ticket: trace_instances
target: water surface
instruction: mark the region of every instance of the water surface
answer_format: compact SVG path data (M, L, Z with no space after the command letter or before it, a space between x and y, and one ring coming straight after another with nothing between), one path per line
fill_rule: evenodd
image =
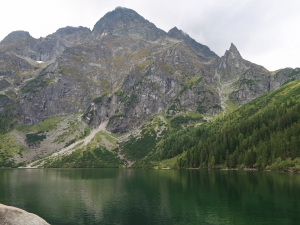
M256 224L298 224L300 220L300 174L235 171L209 171L187 170L145 170L123 169L0 169L0 203L21 208L27 211L37 214L53 225L100 224L140 224L144 225L151 224L178 224L182 225L197 224L231 224L251 225Z

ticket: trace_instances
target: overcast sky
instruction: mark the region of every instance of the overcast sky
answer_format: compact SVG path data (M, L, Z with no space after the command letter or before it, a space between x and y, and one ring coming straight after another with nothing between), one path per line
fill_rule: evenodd
M84 26L92 29L95 23L108 12L119 6L131 8L161 29L167 31L175 26L184 31L197 41L207 46L221 57L232 42L236 45L244 59L262 65L271 71L286 67L300 67L300 0L294 0L50 0L2 0L0 18L0 41L13 30L26 30L35 38L44 37L62 27L69 26Z

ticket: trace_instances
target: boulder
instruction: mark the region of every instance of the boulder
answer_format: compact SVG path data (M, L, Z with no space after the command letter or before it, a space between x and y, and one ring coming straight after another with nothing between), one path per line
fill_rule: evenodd
M35 214L29 213L21 209L14 207L8 206L1 204L0 205L0 224L3 225L23 225L27 224L34 225L48 225L48 223L44 220Z

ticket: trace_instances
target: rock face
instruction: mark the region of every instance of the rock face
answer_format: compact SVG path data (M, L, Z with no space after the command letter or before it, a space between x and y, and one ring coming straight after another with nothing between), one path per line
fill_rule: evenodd
M263 67L255 64L243 59L241 55L234 44L231 44L230 48L219 60L218 66L216 70L215 80L218 84L218 88L220 96L223 101L223 109L226 107L226 103L224 101L229 101L233 103L238 106L244 104L257 97L258 97L267 92L275 89L286 83L296 79L299 79L300 75L300 69L285 68L274 72L269 71Z
M30 213L29 213L21 209L13 207L0 204L0 224L7 225L22 225L26 224L35 225L49 225L46 221L34 214Z
M1 80L0 81L0 91L1 91L11 86L11 85L7 80L3 79Z
M234 44L231 44L230 49L220 58L218 66L216 73L220 88L220 95L224 97L226 101L230 101L237 105L243 104L257 97L270 90L270 78L271 74L268 70L261 66L252 63L248 61L243 59L239 52Z
M243 104L300 76L300 70L288 68L274 72L270 72L263 67L244 60L236 47L232 44L229 50L220 58L206 46L198 43L188 35L175 27L168 32L163 31L131 9L119 7L108 13L96 23L92 31L84 27L70 27L62 28L45 38L36 39L31 37L29 33L24 31L14 31L0 42L0 93L5 101L1 106L0 119L3 123L7 110L17 123L28 125L35 124L53 116L82 112L85 120L90 126L97 127L103 121L109 119L108 127L109 131L121 133L128 131L141 124L146 119L157 113L164 113L170 117L184 113L195 112L202 114L216 115L233 103L237 106Z
M118 7L113 11L109 12L102 18L96 23L93 29L93 35L107 36L106 35L118 37L126 37L136 35L142 39L146 41L154 41L166 36L166 33L162 30L158 29L153 23L151 23L134 11L130 9Z

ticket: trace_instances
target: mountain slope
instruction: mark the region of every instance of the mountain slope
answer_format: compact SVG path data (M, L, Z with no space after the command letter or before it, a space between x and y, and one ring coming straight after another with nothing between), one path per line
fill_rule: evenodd
M245 168L280 170L292 170L296 171L300 170L300 153L299 149L300 143L300 81L295 81L289 83L278 89L270 92L242 106L230 113L224 115L220 115L210 122L206 122L204 118L191 114L180 115L172 118L164 118L163 115L157 115L151 118L138 129L118 139L119 147L122 154L134 163L131 167L162 168L168 167L177 168ZM62 166L66 164L61 163Z
M299 164L300 150L299 152L300 118L300 81L294 81L276 90L266 94L246 104L232 112L224 116L220 116L211 123L207 123L200 126L201 127L171 133L163 138L152 153L148 155L147 162L156 159L161 160L178 156L173 166L184 167L218 168L223 167L233 168L238 167L247 167L261 169L277 169L288 170L290 167L296 170L300 168Z
M196 118L210 118L218 115L223 112L230 111L264 94L300 77L300 69L286 68L271 72L260 66L243 59L237 48L232 44L222 57L218 56L206 46L196 42L192 37L175 27L167 32L163 31L131 9L118 7L101 18L95 25L92 31L84 27L68 27L62 28L44 38L34 39L27 31L14 31L0 42L0 133L7 134L13 133L15 128L24 125L30 127L59 116L68 117L80 112L83 118L78 118L78 122L87 125L91 128L96 128L105 121L109 121L106 128L108 132L119 133L127 133L139 128L153 117L159 115L170 121L192 121ZM43 156L61 148L61 144L52 145L51 151L45 146L36 151L36 155ZM32 145L20 144L25 148L32 149ZM65 139L69 141L75 138L71 135Z
M216 115L233 103L237 106L243 104L268 91L276 88L291 79L298 79L300 72L291 71L287 78L285 71L274 74L259 66L244 60L234 45L220 58L206 46L198 43L182 31L175 27L167 33L145 19L133 10L119 7L109 12L96 23L92 31L83 27L69 27L58 29L55 33L39 39L32 38L28 32L21 31L11 32L0 44L0 55L6 63L0 68L1 80L12 85L0 92L11 99L18 110L14 115L19 119L18 123L29 125L38 123L50 117L78 112L85 112L86 121L93 127L97 127L101 122L111 117L117 119L117 115L126 115L127 119L123 127L109 127L109 131L126 132L138 126L150 116L165 110L169 117L189 111L196 111L202 114ZM6 92L11 93L17 97L13 100ZM104 97L102 103L93 100Z

